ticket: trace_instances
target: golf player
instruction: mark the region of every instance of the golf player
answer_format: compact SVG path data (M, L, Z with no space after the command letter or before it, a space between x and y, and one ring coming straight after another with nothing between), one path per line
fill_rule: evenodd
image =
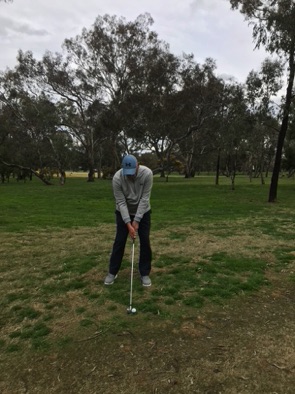
M153 181L153 172L147 167L139 164L136 158L132 155L126 155L122 161L122 168L115 173L112 182L113 191L116 207L116 233L109 264L109 272L105 279L104 284L109 285L113 284L121 265L128 234L134 242L138 234L140 242L139 262L138 266L142 284L144 286L151 286L151 281L149 276L151 268L152 253L150 243L150 231L151 213L150 198Z

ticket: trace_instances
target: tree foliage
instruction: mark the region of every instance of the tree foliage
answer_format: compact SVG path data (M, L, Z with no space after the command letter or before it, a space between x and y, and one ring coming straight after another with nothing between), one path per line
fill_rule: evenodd
M230 0L233 9L238 9L242 12L253 27L253 36L256 41L256 47L264 46L266 50L272 54L277 54L287 64L287 87L281 115L281 124L278 137L275 160L269 194L269 202L274 202L277 198L277 191L279 175L281 167L283 148L288 128L289 120L289 116L294 96L295 54L295 5L294 0Z
M266 59L259 70L250 72L245 84L238 84L233 80L225 81L216 75L216 61L208 57L203 64L198 63L192 54L175 55L171 52L168 44L160 40L151 28L153 21L149 14L144 14L130 22L115 16L106 15L97 17L93 25L75 37L65 39L61 53L45 52L41 60L37 60L32 53L19 51L17 66L0 74L0 163L1 180L6 179L6 168L32 172L42 180L49 183L51 173L56 172L64 184L65 169L82 169L88 172L88 181L94 181L96 172L106 178L111 177L120 165L122 156L127 152L139 155L141 162L152 166L153 171L167 178L172 171L177 171L187 177L195 176L199 171L215 171L217 185L220 173L230 178L233 190L236 174L242 172L263 179L274 165L275 140L281 127L277 120L278 114L284 120L286 104L281 113L272 99L282 87L282 52L280 60ZM293 141L290 133L284 155L284 167L291 175ZM243 6L251 18L263 2L232 2L233 7ZM268 31L263 21L256 36L259 44L266 44L268 36L262 34Z

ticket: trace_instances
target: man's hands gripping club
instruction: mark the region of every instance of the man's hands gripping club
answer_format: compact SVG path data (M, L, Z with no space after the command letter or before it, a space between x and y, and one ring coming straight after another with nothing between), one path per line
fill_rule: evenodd
M136 239L137 231L138 233L139 223L135 221L132 222L129 222L127 225L127 226L129 233L129 235L133 241L134 240Z

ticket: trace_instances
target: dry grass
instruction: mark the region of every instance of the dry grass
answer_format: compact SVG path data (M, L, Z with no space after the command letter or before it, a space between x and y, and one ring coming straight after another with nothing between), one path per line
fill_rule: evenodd
M8 354L2 359L5 372L0 380L0 389L2 393L13 394L23 392L109 394L114 392L131 394L166 393L210 393L237 394L270 393L291 394L295 381L295 370L294 335L295 329L294 290L286 280L295 267L295 250L290 250L290 241L263 234L254 228L247 231L249 224L247 220L234 225L224 223L217 236L209 225L206 232L197 230L195 226L179 226L177 230L169 228L159 231L152 231L151 239L154 253L153 277L166 268L157 268L157 261L163 256L186 257L193 265L216 253L225 252L229 255L241 255L266 261L268 265L267 275L275 286L248 297L239 297L228 302L221 307L208 304L201 310L187 308L180 312L178 303L170 307L171 317L174 310L179 320L141 314L130 318L126 316L125 309L117 306L109 297L111 289L107 289L101 284L107 270L108 260L114 234L114 225L102 225L97 228L84 228L50 231L28 232L24 234L1 233L0 260L2 282L0 293L2 301L10 294L28 294L28 299L23 300L43 316L49 314L53 318L48 323L52 330L48 337L54 343L62 343L68 339L72 345L52 348L42 355L30 352L28 342L22 342L23 354L16 352L12 358ZM54 286L65 273L62 268L65 261L82 259L88 255L96 260L95 266L79 276L88 284L85 288L42 294L44 284ZM25 324L32 324L32 320L27 318L19 322L11 317L11 308L21 303L16 300L2 307L6 321L1 327L1 337L8 341L10 333L23 329ZM277 271L273 270L277 265L277 249L288 250L291 257L287 266ZM128 284L129 268L123 266L121 276ZM152 298L152 289L141 295L147 300ZM293 223L284 223L285 232L291 232ZM130 251L126 248L125 260L130 259ZM90 326L81 326L82 321L91 321ZM73 279L75 275L69 272L67 280ZM18 360L18 369L14 365L14 359ZM96 295L94 299L88 298L89 294ZM10 339L12 344L18 339Z
M185 255L193 261L197 262L205 256L209 256L218 252L225 252L230 255L241 255L251 258L260 258L265 260L270 264L275 263L276 259L273 252L279 248L290 248L290 240L276 239L272 236L263 234L258 230L253 229L250 231L242 229L250 224L247 220L240 220L234 231L232 223L223 224L222 233L220 230L218 236L213 234L214 230L209 224L206 232L195 231L194 226L188 227L178 227L177 233L184 236L179 239L173 239L173 243L170 237L171 233L170 229L159 231L153 235L153 243L157 256L162 254L174 256L181 256ZM290 232L294 232L294 224L290 223L289 225L285 225L286 231ZM290 255L295 252L289 251ZM233 233L233 235L227 235Z

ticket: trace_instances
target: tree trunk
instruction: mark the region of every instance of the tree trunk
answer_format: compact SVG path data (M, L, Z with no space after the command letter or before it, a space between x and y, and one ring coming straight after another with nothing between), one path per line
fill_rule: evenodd
M95 180L95 174L94 167L95 169L94 162L94 157L93 146L88 153L88 170L89 168L87 182L94 182Z
M216 170L215 185L217 186L219 185L219 181L220 167L220 149L218 149L218 154L217 159Z
M275 202L277 199L277 192L278 182L281 166L283 146L288 127L290 109L292 101L292 92L294 80L294 70L295 72L294 55L295 44L294 41L290 50L289 65L289 74L287 90L286 94L286 98L283 115L283 118L278 138L276 154L269 193L269 197L268 202Z
M93 168L90 168L89 173L88 171L88 175L87 182L94 182L95 178L95 172Z
M66 181L66 174L64 170L59 170L59 179L60 185L64 185Z
M235 190L235 174L233 174L230 176L231 180L231 190Z

